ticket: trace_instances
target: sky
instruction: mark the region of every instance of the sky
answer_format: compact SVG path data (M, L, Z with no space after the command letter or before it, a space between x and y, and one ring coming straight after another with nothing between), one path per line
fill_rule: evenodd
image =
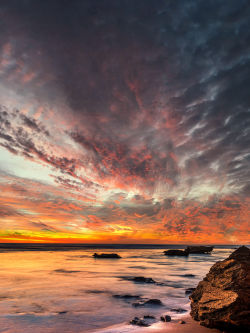
M250 240L250 60L250 4L248 0L156 0L1 0L0 8L0 242L46 242L198 244L245 244Z

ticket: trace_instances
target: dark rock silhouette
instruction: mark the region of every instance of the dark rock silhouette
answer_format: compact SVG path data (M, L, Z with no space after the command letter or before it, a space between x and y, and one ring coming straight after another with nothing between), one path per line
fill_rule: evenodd
M117 259L122 257L115 253L104 253L100 254L94 253L93 257L96 258L105 259L110 258L112 258Z
M143 327L147 327L150 326L149 323L145 322L147 321L141 318L135 317L134 316L134 320L133 318L130 322L130 324L139 326Z
M120 299L128 300L135 299L141 299L141 296L138 295L124 294L119 295L121 294L114 294L116 295L112 295L112 297Z
M144 327L148 327L149 326L156 321L154 316L150 315L144 315L143 318L135 317L134 318L134 319L130 321L130 324Z
M135 307L144 306L163 306L163 302L162 304L161 300L157 299L148 299L148 300L136 302L131 304Z
M201 325L212 328L216 328L224 330L228 330L234 332L245 332L250 330L250 249L244 246L242 246L235 251L225 260L215 263L211 268L209 272L204 279L200 282L195 290L190 296L191 302L191 315L195 320L200 321Z
M171 312L180 313L184 313L188 311L186 309L178 308L174 308L170 309Z
M167 315L164 315L160 317L161 321L166 322L170 322L171 320L171 316Z
M184 250L189 254L204 254L211 253L213 251L213 247L211 246L189 246Z
M176 249L172 249L164 251L164 254L168 256L187 256L190 254L207 254L212 252L213 248L212 246L189 246L184 250Z
M170 256L188 256L189 253L185 250L171 249L172 250L168 250L164 251L164 254Z
M142 283L155 284L156 282L156 281L149 277L149 278L141 276L137 276L135 277L127 278L127 280L132 281L136 283Z

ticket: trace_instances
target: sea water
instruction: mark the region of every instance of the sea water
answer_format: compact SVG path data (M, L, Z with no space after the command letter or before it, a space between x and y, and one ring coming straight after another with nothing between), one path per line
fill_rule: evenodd
M154 315L158 321L162 314L169 314L173 319L184 315L176 313L173 309L180 308L189 311L190 305L189 299L185 292L186 288L195 287L216 261L225 259L233 251L233 247L225 247L215 248L211 254L203 255L193 254L186 257L168 257L164 255L162 248L124 248L96 249L87 248L73 251L4 251L0 252L0 332L17 333L59 333L116 332L132 332L138 328L128 324L135 316ZM133 304L136 300L117 298L113 296L125 294L137 295L146 298L155 298L162 300L163 306L144 306L134 307ZM123 258L119 259L93 259L93 252L108 253L117 253ZM138 284L128 279L136 276L150 277L155 280L157 284Z

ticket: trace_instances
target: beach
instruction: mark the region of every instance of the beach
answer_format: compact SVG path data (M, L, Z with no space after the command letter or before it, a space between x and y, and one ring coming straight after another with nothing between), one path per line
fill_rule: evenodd
M133 328L132 331L130 325L115 325L104 330L95 331L98 333L126 333L130 332L141 333L167 333L165 332L174 333L217 333L222 332L216 329L212 329L201 326L198 322L194 321L189 315L187 316L183 316L182 320L185 321L185 324L181 324L177 321L173 321L168 323L159 322L147 328L143 327L144 328Z
M54 333L60 331L61 333L100 332L162 332L171 330L185 332L191 332L194 328L198 332L213 332L204 328L189 318L190 305L188 289L195 287L216 261L224 259L233 251L233 247L217 247L211 254L205 255L194 254L187 257L166 257L162 251L168 247L159 248L159 246L128 248L121 246L108 248L98 247L69 250L34 249L2 249L0 265L0 319L2 332L15 333L23 332L30 333ZM134 317L142 317L150 315L155 317L150 327L140 327L129 324ZM104 253L119 253L121 259L96 259L92 257L95 252ZM172 321L168 323L161 322L160 317L167 314L171 316ZM151 299L159 300L160 304L150 304ZM178 320L185 320L186 324L179 324ZM136 278L140 277L142 281L137 282ZM142 278L148 279L148 284Z

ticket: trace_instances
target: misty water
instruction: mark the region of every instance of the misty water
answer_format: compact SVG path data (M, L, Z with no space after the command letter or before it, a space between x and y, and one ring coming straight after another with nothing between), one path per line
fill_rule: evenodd
M208 271L212 264L227 257L233 251L233 247L215 248L211 255L191 255L187 257L168 257L163 254L163 249L101 249L86 249L74 251L34 251L0 252L0 332L19 333L49 333L114 332L137 331L136 327L127 324L134 316L155 315L158 321L161 314L170 314L172 318L184 316L170 310L174 308L181 308L189 311L189 299L185 292L186 288L195 287ZM159 298L165 306L153 306L135 307L131 304L137 300L117 298L113 295L131 294L147 298ZM106 253L115 252L121 255L122 259L94 259L92 256L94 252ZM152 277L158 284L139 284L126 279L135 276Z

